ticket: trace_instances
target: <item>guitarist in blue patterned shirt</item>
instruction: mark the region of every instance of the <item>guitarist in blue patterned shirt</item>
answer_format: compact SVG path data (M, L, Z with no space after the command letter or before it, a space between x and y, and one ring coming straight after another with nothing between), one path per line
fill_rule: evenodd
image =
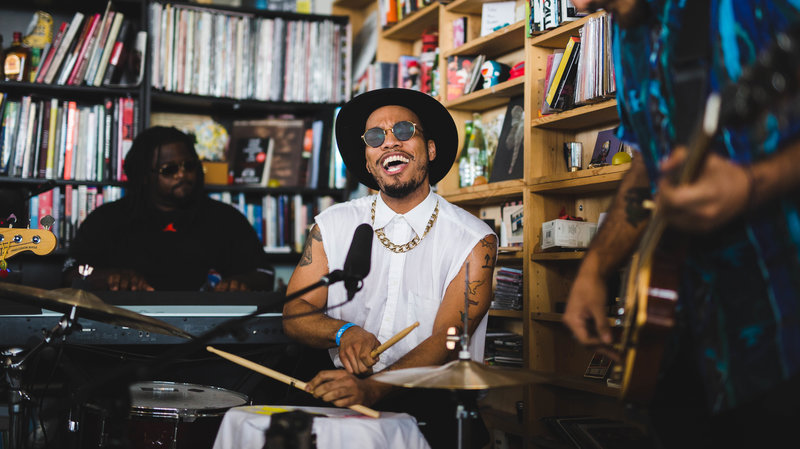
M654 394L648 404L653 429L664 447L778 447L778 442L796 440L795 427L800 421L800 141L800 114L787 108L767 113L742 126L724 126L715 134L695 181L675 186L664 175L680 166L686 155L687 133L684 118L695 120L699 114L687 113L687 96L700 103L712 92L720 92L743 77L744 68L756 62L758 53L772 45L775 36L800 22L800 1L751 0L571 0L579 9L606 8L614 18L613 54L616 72L618 105L621 121L619 136L638 150L609 210L608 217L585 256L569 296L564 321L581 344L610 350L613 339L607 316L606 280L632 255L648 219L635 200L652 195L669 228L682 231L688 249L681 265L676 324L667 344ZM693 66L704 76L688 95L683 86L683 67ZM696 36L687 46L685 34ZM696 59L685 57L694 51Z

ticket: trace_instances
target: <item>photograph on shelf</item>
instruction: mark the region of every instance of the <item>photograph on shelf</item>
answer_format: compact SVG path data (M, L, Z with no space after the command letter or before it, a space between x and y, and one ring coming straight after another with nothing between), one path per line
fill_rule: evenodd
M489 182L495 182L522 178L524 173L524 154L523 147L524 125L524 96L520 95L511 99L507 106L501 131L495 155Z
M510 202L505 204L502 211L503 223L505 230L507 245L505 246L523 246L524 230L523 231L524 212L524 204L520 201L515 202Z

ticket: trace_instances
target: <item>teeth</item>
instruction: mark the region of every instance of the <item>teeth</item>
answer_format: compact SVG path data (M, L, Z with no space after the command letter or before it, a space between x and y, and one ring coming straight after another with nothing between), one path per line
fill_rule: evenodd
M393 155L388 157L384 160L382 164L384 168L388 168L387 167L390 163L398 161L404 163L408 163L409 159L403 156L399 155Z

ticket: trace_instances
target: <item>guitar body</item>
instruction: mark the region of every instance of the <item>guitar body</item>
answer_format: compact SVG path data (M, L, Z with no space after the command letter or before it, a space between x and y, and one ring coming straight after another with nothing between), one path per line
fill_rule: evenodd
M624 293L625 315L625 334L618 348L624 357L621 375L622 387L620 397L629 402L646 402L650 399L655 388L666 343L675 326L676 318L676 309L680 279L680 269L685 252L685 247L678 234L668 233L659 240L659 244L648 254L638 253L634 255L626 280Z

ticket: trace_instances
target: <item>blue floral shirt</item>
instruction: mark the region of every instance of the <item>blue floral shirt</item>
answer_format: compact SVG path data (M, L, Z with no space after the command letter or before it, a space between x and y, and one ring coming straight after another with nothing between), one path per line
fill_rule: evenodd
M746 402L800 371L800 195L788 195L710 234L691 238L680 302L681 317L688 326L697 349L696 355L705 383L711 410L720 411ZM675 106L674 81L668 68L672 66L676 41L681 29L681 12L688 0L648 0L650 11L648 22L633 28L614 30L614 51L621 138L637 147L644 157L654 189L659 176L659 164L676 144L674 121L680 112ZM754 62L759 52L770 45L775 35L800 20L800 0L771 1L757 0L710 0L711 8L709 28L712 61L707 61L709 90L719 91L739 78L744 67ZM724 127L715 140L712 150L742 163L756 161L778 151L798 136L800 128L800 114L783 111L780 116L768 114L746 127Z

